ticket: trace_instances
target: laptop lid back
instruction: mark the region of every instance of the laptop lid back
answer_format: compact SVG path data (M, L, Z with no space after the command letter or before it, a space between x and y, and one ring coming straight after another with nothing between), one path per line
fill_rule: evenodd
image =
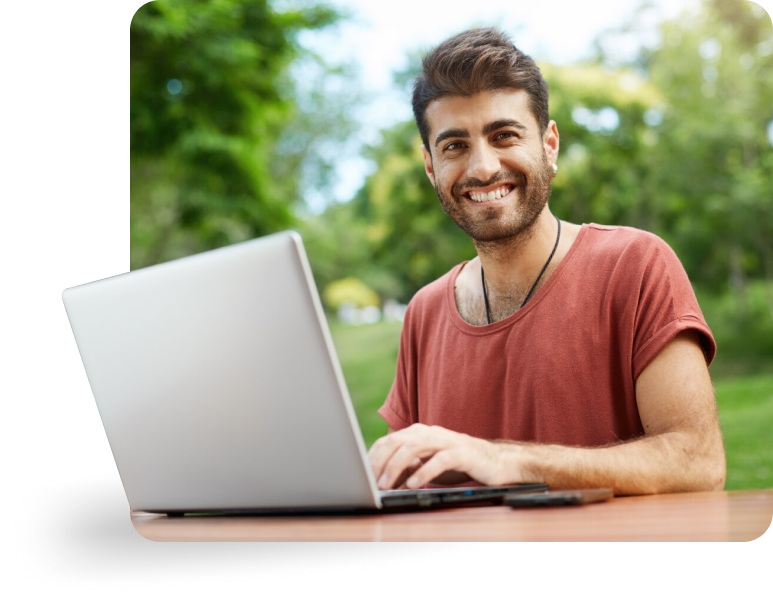
M337 508L376 508L379 504L360 432L298 233L285 232L65 290L63 297L77 343L131 508L148 511Z

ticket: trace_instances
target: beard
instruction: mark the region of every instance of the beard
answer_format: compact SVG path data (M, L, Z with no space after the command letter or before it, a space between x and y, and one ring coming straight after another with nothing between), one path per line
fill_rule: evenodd
M549 167L544 153L541 160L541 167L528 178L521 172L502 169L488 180L484 181L470 179L454 184L449 195L441 188L441 183L435 183L435 191L442 207L451 219L477 244L504 242L527 238L549 199L551 191ZM465 202L469 199L464 196L464 191L508 182L516 187L511 190L516 193L513 207L506 210L502 208L471 208Z

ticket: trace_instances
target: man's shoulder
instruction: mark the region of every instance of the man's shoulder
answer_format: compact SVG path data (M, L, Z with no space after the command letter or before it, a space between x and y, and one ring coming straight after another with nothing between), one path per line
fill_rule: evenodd
M632 290L650 282L660 282L666 277L681 276L685 275L683 266L678 256L666 241L651 232L631 227L601 225L590 222L587 236L583 241L582 255L578 259L576 272L583 276L590 270L598 278L606 278L606 282L614 282L618 290L622 290L624 285Z
M589 233L588 249L593 258L606 257L617 259L624 257L628 259L644 259L655 254L665 254L669 256L673 254L673 250L663 239L651 232L633 227L605 225L594 223L588 223Z
M408 305L409 310L413 312L425 312L427 311L438 312L446 299L449 288L449 283L452 282L452 278L463 264L459 263L442 276L419 289L411 299Z
M426 285L417 291L411 300L411 304L416 303L436 302L445 298L448 289L448 285L452 280L452 276L455 275L459 268L463 264L459 263L443 275L435 280Z
M607 245L616 244L622 245L633 244L665 244L663 240L652 232L641 229L628 226L616 225L604 225L596 223L589 223L588 226L591 230L596 242Z

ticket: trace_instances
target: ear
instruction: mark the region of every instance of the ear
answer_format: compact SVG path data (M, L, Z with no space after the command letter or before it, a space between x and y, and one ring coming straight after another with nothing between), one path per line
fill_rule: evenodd
M422 143L421 148L424 160L425 168L425 172L434 188L435 184L434 168L431 154Z
M548 163L551 165L555 163L557 159L559 150L559 135L555 121L551 120L548 125L543 136L543 148L544 148Z

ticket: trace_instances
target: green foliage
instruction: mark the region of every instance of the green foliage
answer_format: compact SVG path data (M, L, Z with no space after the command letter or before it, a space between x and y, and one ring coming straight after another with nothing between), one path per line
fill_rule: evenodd
M648 149L647 130L643 115L660 101L660 91L635 69L626 68L613 70L597 63L583 66L557 67L545 64L542 69L551 89L551 117L557 122L560 135L559 175L554 180L551 207L558 216L577 222L593 221L603 224L629 225L647 229L652 226L653 212L651 208L652 196L657 193L650 180L645 154Z
M356 276L372 287L384 298L387 294L378 282L374 283L366 272L372 268L372 258L370 246L367 240L367 229L357 217L349 204L330 204L321 216L310 217L301 224L299 231L302 236L316 282L319 287L324 287L332 281L349 276Z
M726 377L759 374L773 374L773 316L768 308L771 286L763 281L757 280L750 282L746 290L740 293L726 291L718 293L714 290L697 287L696 294L705 318L718 344L717 354L711 368L713 376Z
M131 209L132 269L287 228L295 222L291 207L299 198L299 159L278 158L285 129L298 114L288 67L301 53L295 38L300 30L325 26L336 20L335 12L319 6L277 14L266 0L221 0L215 1L159 0L143 5L134 16L131 27ZM296 145L296 155L306 146Z
M656 186L664 190L655 204L659 214L658 227L674 246L694 280L722 289L729 278L735 290L743 290L745 276L763 276L766 266L768 281L773 281L773 250L770 239L773 234L773 156L766 128L773 119L773 28L769 17L753 3L728 0L713 0L699 13L688 19L665 23L662 28L664 42L644 60L651 81L664 91L663 122L653 129L658 141L648 153L646 162Z

